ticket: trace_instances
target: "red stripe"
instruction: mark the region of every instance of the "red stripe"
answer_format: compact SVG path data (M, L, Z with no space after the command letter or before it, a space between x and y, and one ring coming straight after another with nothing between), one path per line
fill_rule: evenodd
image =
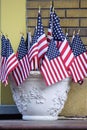
M47 65L45 66L44 63L43 64L41 68L41 72L46 82L47 86L49 85L49 82L50 82L50 84L52 84L46 69L46 67ZM48 81L46 80L46 77L48 78ZM44 72L46 73L46 75L44 75ZM45 61L44 61L45 62ZM42 69L43 68L43 69ZM44 70L44 71L43 70ZM49 81L49 82L48 81Z
M46 64L48 68L48 70L50 74L51 75L48 75L51 81L51 77L53 80L54 83L55 81L55 80L52 74L52 70L51 66L48 65L50 64L49 60L46 60ZM52 84L52 81L51 82Z

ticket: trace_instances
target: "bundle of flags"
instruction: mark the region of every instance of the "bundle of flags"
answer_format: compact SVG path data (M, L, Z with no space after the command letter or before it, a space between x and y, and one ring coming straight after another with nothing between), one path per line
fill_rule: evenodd
M47 39L45 34L44 29L42 22L41 12L39 8L37 20L37 26L35 28L34 33L32 39L32 41L30 49L28 53L28 57L31 65L31 70L37 70L41 67L40 66L42 59L43 59L48 47Z
M54 69L57 74L60 74L59 70L56 68L56 64L52 61L58 58L56 58L56 56L52 58L54 59L49 58L47 58L53 54L54 56L54 51L57 49L53 49L55 50L51 52L51 48L53 48L54 44L54 42L52 46L51 40L54 39L55 43L56 41L56 46L58 49L60 53L60 56L63 62L63 69L65 66L66 73L67 71L67 76L65 77L69 76L71 77L73 81L77 83L77 82L81 84L82 83L84 78L87 77L87 51L84 45L81 40L80 36L78 35L77 34L78 38L77 38L73 36L72 41L72 43L70 43L70 40L68 36L64 34L60 25L60 20L53 8L51 6L50 13L49 26L47 36L48 43L49 45L48 50L46 54L45 58L41 67L41 71L44 76L45 79L47 83L47 85L50 85L55 84L53 83L59 80L54 81L54 79L56 76L55 72L54 74ZM57 68L59 64L58 62L57 66ZM48 53L49 51L50 53L50 54ZM49 49L50 47L50 51ZM62 68L61 69L62 71Z
M17 67L18 63L17 57L16 56L13 51L10 41L7 37L6 39L4 35L2 35L1 40L1 48L2 46L1 51L1 80L3 84L4 82L5 86L8 84L8 77L11 72Z
M28 59L28 50L26 46L25 41L23 36L21 36L21 38L19 46L17 52L18 66L14 69L12 73L13 75L13 77L17 85L19 85L25 81L28 77L30 72L30 65Z
M43 76L43 77L46 82L47 86L49 86L58 82L68 77L71 77L73 82L82 84L83 80L87 77L87 51L78 33L73 36L72 40L71 42L67 34L65 35L62 30L60 23L60 19L59 18L54 10L53 5L50 9L50 16L47 36L45 35L44 28L42 22L41 12L39 8L39 10L37 20L37 24L35 28L33 36L31 37L30 33L27 33L27 37L25 41L23 34L21 37L17 52L15 55L14 53L9 39L2 35L1 40L1 57L0 76L0 81L6 85L8 84L8 76L12 73L13 79L14 77L14 82L18 85L22 84L29 76L30 75L30 71L34 70L39 70Z

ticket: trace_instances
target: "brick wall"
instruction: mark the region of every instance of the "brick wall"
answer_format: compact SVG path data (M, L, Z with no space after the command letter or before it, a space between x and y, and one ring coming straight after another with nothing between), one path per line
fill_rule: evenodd
M60 23L62 28L64 32L64 33L68 31L70 37L71 39L74 29L77 32L80 28L80 35L85 45L87 45L87 0L54 0L54 7L56 12L60 18ZM48 22L49 14L49 10L51 2L50 1L52 0L27 0L26 11L27 9L26 13L27 21L27 25L28 31L29 29L32 33L33 35L34 26L35 28L37 17L39 5L41 7L42 19L45 30L45 33L47 33Z

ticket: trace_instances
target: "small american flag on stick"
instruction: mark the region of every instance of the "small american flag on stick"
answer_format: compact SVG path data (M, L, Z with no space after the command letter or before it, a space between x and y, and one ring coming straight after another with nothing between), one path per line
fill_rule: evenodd
M37 27L35 27L34 33L32 39L32 41L30 45L30 49L28 53L28 56L30 64L30 70L37 70L38 68L38 49L37 36Z
M24 82L26 78L28 78L30 71L30 64L29 64L27 52L28 52L25 44L24 38L22 35L21 39L20 44L18 48L18 53L17 51L18 55L18 58L17 56L19 63L18 61L18 65L13 72L13 76L15 80L17 85L19 85L23 82Z
M45 35L43 26L42 21L40 9L38 13L37 26L37 35L38 49L38 55L39 61L43 58L47 50L48 46L46 35Z
M69 75L67 71L66 72L66 68L64 64L60 55L60 53L57 47L56 48L56 44L54 40L53 42L53 38L50 43L44 59L41 66L41 72L47 84L47 85L51 85L68 77L69 77Z
M71 71L74 82L79 82L80 83L87 75L87 51L84 44L83 43L79 35L80 34L76 34L73 39L72 44L71 42L71 47L74 54L74 58L75 57L73 62L72 63L70 67L70 71Z

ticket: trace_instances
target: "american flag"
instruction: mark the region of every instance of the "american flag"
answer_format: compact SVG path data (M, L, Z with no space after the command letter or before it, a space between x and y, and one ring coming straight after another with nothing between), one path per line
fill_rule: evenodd
M1 40L1 80L3 84L4 82L4 80L6 72L6 43L7 45L6 39L4 35L2 35Z
M34 33L32 39L32 41L30 45L30 49L28 53L29 55L28 54L30 65L31 70L37 70L38 68L38 49L37 36L37 27L35 27Z
M53 84L66 78L70 76L69 75L67 71L66 72L66 68L64 64L60 55L60 53L57 47L56 48L56 44L54 40L53 42L53 38L50 43L44 59L41 66L41 72L48 86Z
M66 67L67 67L68 70L69 68L69 67L72 62L74 58L74 56L71 49L69 44L66 38L66 37L63 32L60 25L58 16L57 15L54 10L53 17L53 29L52 34L55 41L60 41L57 43L60 43L59 48L60 53L64 62Z
M72 63L70 67L70 71L71 71L74 82L79 82L80 83L87 75L87 51L84 44L83 43L79 35L80 34L76 34L73 39L71 46L72 50L74 54L74 58L75 57L73 62Z
M25 81L26 78L28 78L30 71L30 64L29 64L27 52L28 52L26 47L24 38L22 35L21 39L18 49L18 58L17 56L19 63L18 61L18 65L13 72L13 76L15 80L17 85L19 85L24 81Z
M4 41L3 41L5 45L5 42L6 42L5 48L6 50L2 50L2 53L4 53L6 57L4 65L5 68L3 68L2 70L3 72L3 69L5 69L3 74L4 74L4 80L3 81L6 86L8 83L8 77L11 72L17 67L18 63L18 61L16 55L14 53L9 39L7 37L6 41ZM4 37L4 39L2 38L4 40L6 39ZM3 47L1 48L3 49ZM6 52L3 52L4 51Z
M38 55L39 61L43 58L47 50L48 46L46 35L45 35L43 26L42 21L40 10L39 10L38 14L37 25L37 35L38 49Z

